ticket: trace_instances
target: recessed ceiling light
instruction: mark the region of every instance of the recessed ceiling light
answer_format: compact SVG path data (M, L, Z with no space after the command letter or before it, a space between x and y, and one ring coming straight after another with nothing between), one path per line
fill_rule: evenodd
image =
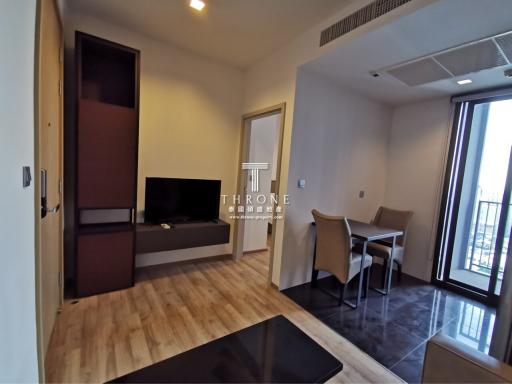
M458 84L461 85L471 84L472 82L472 80L470 79L465 79L457 81Z
M190 0L190 4L189 2L190 7L191 7L199 11L203 11L202 10L205 6L206 5L204 1L200 0Z

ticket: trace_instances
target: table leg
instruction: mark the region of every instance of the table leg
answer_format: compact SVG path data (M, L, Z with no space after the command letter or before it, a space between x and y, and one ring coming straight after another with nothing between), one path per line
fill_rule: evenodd
M388 262L388 268L387 279L386 294L390 292L392 279L393 266L393 262L394 250L396 241L396 237L393 237L392 240L391 253L390 258Z
M383 264L383 268L385 268L385 276L383 289L372 287L372 291L373 290L383 295L387 295L389 293L391 286L393 266L393 258L395 245L396 241L396 237L392 237L391 256L389 260Z

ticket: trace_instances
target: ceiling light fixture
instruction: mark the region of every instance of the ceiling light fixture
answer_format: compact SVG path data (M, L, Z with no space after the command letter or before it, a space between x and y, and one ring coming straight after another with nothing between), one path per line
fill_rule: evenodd
M457 81L457 84L462 85L471 84L472 82L472 80L470 79L463 79L465 80L461 80Z
M190 7L191 7L197 10L198 11L202 11L205 6L206 5L204 1L200 0L190 0L190 4L189 2Z

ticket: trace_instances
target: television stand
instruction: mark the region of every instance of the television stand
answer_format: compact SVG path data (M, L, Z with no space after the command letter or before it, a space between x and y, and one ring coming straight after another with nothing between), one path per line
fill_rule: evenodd
M180 223L173 224L170 229L165 229L158 225L142 223L138 223L136 229L136 253L147 253L182 249L229 243L230 237L230 224L220 220L211 221Z

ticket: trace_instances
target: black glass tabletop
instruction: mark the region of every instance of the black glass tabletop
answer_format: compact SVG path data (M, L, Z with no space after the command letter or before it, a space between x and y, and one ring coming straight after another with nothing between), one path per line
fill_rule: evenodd
M118 383L157 383L178 382L182 383L257 382L272 382L317 383L324 382L342 370L343 364L283 316L277 316L167 359L113 380Z

